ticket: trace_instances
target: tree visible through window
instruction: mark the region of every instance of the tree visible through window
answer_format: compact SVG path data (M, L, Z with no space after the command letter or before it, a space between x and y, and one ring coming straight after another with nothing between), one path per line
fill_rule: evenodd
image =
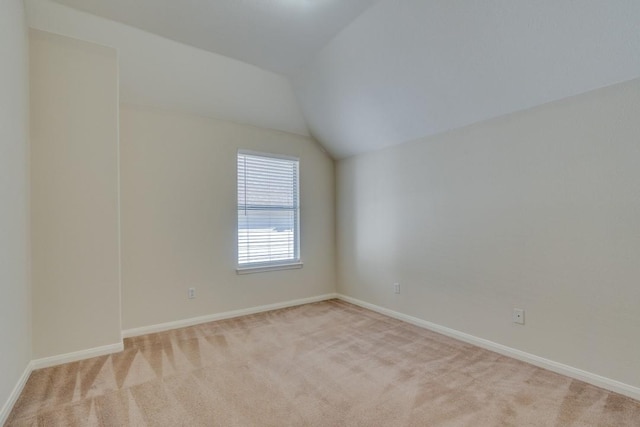
M299 160L293 158L239 151L237 156L238 210L238 267L267 266L296 263L300 261L299 246L299 201L298 178Z

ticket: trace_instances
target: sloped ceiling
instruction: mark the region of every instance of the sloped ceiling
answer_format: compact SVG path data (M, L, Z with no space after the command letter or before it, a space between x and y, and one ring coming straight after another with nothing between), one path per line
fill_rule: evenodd
M311 59L314 54L327 43L342 29L372 4L374 0L162 0L54 0L60 3L206 50L235 58L271 71L289 74Z
M459 0L381 0L354 21L317 55L294 80L296 93L312 133L335 157L344 157L431 135L640 76L640 0Z
M120 101L124 103L157 107L231 121L239 123L305 135L309 135L305 120L298 105L290 80L284 76L235 59L177 42L128 25L77 10L49 0L25 0L29 27L112 47L118 49Z
M620 82L640 77L640 0L207 0L57 0L80 9L273 70L290 75L304 120L287 89L278 84L264 85L259 77L244 78L245 85L270 88L274 93L262 98L237 95L236 79L223 67L207 68L201 60L198 79L189 78L178 67L193 68L190 60L163 68L185 76L184 82L195 81L188 105L217 103L214 107L196 109L258 125L302 132L307 128L337 159L413 140ZM120 40L124 83L131 83L125 94L139 92L138 86L146 87L151 74L139 73L138 56L145 56L135 47L128 46L124 32ZM184 90L167 80L158 90L144 92L148 99L173 87L172 99L179 99ZM221 98L202 84L208 74L214 87L231 87L227 97ZM282 102L269 108L247 106L247 102L270 106L270 98L291 97L292 101ZM240 107L256 116L245 119ZM48 25L51 16L43 14L41 22ZM222 115L233 106L233 114ZM289 124L282 116L292 117ZM159 49L154 58L162 56Z

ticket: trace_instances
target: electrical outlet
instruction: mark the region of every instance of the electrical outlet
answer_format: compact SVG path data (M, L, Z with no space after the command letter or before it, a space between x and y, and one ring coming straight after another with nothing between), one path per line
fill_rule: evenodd
M400 284L398 283L394 283L393 285L394 293L396 294L400 294Z
M512 318L513 322L519 324L523 324L525 323L524 316L524 310L522 309L515 308L513 309Z
M189 288L188 291L188 298L190 299L194 299L195 297L195 288Z

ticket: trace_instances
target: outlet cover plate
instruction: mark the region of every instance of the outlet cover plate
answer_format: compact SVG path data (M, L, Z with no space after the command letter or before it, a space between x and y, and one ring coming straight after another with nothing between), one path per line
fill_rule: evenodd
M524 309L514 308L513 310L512 319L514 323L524 325L525 321L524 314Z

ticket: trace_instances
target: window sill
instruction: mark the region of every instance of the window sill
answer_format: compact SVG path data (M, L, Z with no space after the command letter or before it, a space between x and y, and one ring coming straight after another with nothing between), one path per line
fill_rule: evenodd
M280 270L299 269L303 267L303 262L295 262L293 263L276 264L266 265L259 265L244 267L236 267L236 274L248 274Z

